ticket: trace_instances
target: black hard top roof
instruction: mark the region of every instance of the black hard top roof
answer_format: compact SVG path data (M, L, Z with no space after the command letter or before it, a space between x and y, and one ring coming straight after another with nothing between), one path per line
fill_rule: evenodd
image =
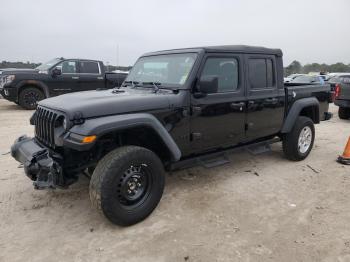
M282 56L283 54L281 50L282 49L277 49L261 47L257 46L237 45L224 45L220 46L210 46L202 47L186 48L167 50L160 51L148 53L147 53L142 56L147 56L165 54L174 53L191 52L195 52L197 53L202 51L207 52L230 52L239 53L260 54L269 54L273 55Z

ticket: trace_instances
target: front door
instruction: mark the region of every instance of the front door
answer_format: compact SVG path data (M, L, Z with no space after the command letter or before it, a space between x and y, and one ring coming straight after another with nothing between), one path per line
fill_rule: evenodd
M282 84L278 86L277 82L276 63L275 56L263 55L246 55L247 93L247 125L246 138L248 141L276 134L281 130L281 126L283 122L284 114L285 92ZM277 87L281 85L281 89Z
M54 96L55 95L65 94L66 93L79 91L79 83L78 64L77 60L67 60L62 62L55 66L55 68L59 68L61 71L61 75L51 75L49 79L47 84L50 90L50 95Z
M191 146L194 152L200 150L204 151L231 146L236 144L244 139L245 133L245 97L242 65L243 63L243 58L241 55L229 54L208 54L204 60L198 75L198 79L205 77L213 76L218 77L218 93L207 94L205 97L197 98L191 95L191 104L192 112L190 124L191 140Z

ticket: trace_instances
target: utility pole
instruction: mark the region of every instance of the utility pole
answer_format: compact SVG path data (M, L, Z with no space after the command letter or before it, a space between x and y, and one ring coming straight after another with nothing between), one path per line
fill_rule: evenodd
M116 56L117 54L116 60L117 58L116 63L117 69L118 71L119 63L119 44L117 44L117 51Z

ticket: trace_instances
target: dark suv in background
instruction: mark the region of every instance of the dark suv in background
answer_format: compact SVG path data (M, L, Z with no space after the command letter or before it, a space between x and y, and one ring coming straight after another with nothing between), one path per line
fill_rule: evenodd
M111 88L120 86L126 77L128 73L115 73L105 72L105 67L103 62L99 61L83 59L72 59L56 58L33 69L5 69L0 72L0 94L6 99L16 103L26 109L35 109L38 101L50 97L72 92Z
M334 104L338 106L339 106L338 115L340 119L349 119L350 117L350 74L346 74L342 75L338 75L334 77L329 80L329 84L331 85L331 89L334 90Z

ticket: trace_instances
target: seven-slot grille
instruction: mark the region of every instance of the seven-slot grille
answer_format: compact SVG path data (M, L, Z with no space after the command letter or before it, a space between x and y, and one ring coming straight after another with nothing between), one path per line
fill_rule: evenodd
M54 134L55 123L59 115L55 112L38 106L36 111L34 120L35 130L35 135L38 140L48 146L53 148L55 147Z

